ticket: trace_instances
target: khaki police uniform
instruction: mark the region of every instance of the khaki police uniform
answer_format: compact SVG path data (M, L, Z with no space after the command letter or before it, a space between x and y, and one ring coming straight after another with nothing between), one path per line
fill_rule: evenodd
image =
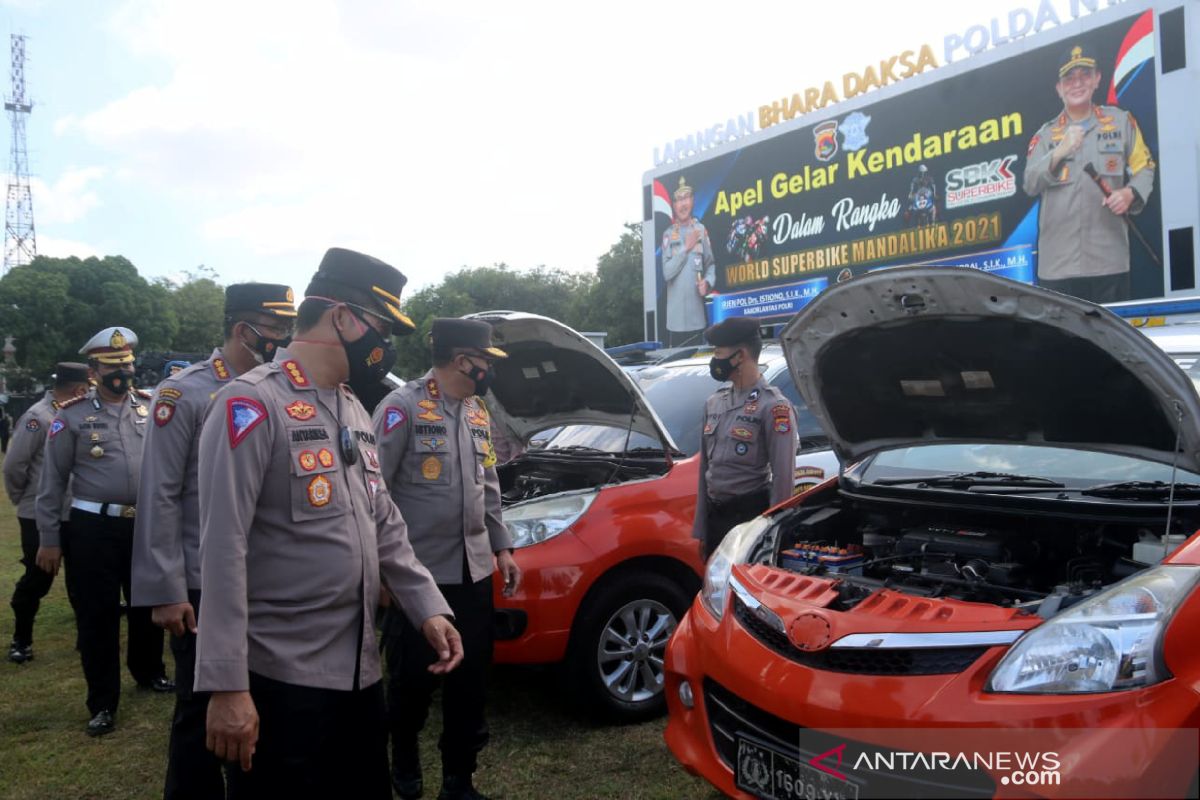
M132 604L151 607L189 602L197 613L200 605L200 576L199 439L208 410L215 394L236 375L234 369L218 347L208 359L192 365L162 381L155 389L143 456L135 531L132 570ZM164 798L200 797L223 798L225 788L219 760L206 749L205 722L209 694L194 692L195 635L189 632L169 639L175 663L176 704L172 720Z
M693 537L705 542L705 551L710 555L730 528L791 497L793 493L795 462L798 439L792 405L783 393L760 377L753 386L740 390L731 385L720 388L706 401L700 453L700 473Z
M709 237L703 224L693 217L683 224L673 223L662 236L662 254L663 274L666 284L666 329L675 332L688 332L703 329L707 324L703 297L698 292L697 281L702 278L712 287L715 281L715 261ZM693 231L698 231L700 235L698 246L690 251L684 249L687 236Z
M1031 141L1022 183L1026 194L1041 197L1037 264L1039 283L1127 274L1129 270L1129 234L1124 220L1102 205L1103 193L1083 168L1090 163L1113 191L1129 185L1135 192L1129 214L1140 213L1153 190L1156 165L1132 114L1114 106L1096 105L1087 119L1074 123L1064 112L1041 127ZM1051 169L1052 152L1073 124L1085 129L1081 148ZM1128 297L1099 298L1100 301L1122 300Z
M42 598L49 592L54 576L37 567L35 560L39 542L36 520L35 504L42 465L46 435L59 406L50 390L45 396L31 407L19 418L3 464L4 487L9 498L16 507L21 539L23 572L16 585L11 600L15 624L13 646L30 647L32 642L34 620ZM69 491L64 497L60 520L66 520L69 515Z
M251 691L263 723L252 772L229 774L255 791L301 783L306 768L323 769L296 756L316 752L348 774L360 763L381 764L382 791L388 791L385 749L381 668L374 626L381 581L414 626L450 610L427 570L414 555L405 522L385 488L370 419L349 388L319 389L286 349L280 349L275 360L235 379L218 393L200 441L201 599L195 685L197 691ZM329 708L355 724L321 730ZM299 717L308 723L271 726L270 721L297 718L299 709L322 709Z
M433 575L450 604L463 639L464 661L446 677L443 689L444 725L440 745L446 775L470 775L489 736L484 714L485 691L492 650L493 586L494 554L512 547L511 537L502 520L497 458L490 434L491 416L478 396L456 400L443 393L431 371L391 392L376 408L373 423L378 440L383 479L408 524L413 550ZM423 727L437 681L426 669L435 659L416 627L391 618L384 631L389 671L389 708L395 764L415 767L418 734Z
M120 694L119 641L120 595L130 596L133 525L145 432L149 417L149 393L134 389L118 403L103 402L94 387L84 396L62 404L48 430L44 461L36 503L36 515L42 547L63 547L68 592L74 606L79 635L79 649L88 686L87 705L93 716L104 710L115 716ZM148 686L163 678L162 631L151 623L149 609L130 608L128 615L129 628L127 666L139 685ZM61 539L60 517L69 486L72 495L69 534Z

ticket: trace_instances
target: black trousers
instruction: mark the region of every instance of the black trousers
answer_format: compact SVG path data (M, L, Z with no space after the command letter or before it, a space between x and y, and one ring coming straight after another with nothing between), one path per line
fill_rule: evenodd
M133 520L99 515L72 509L70 530L62 538L66 583L76 617L78 633L77 640L87 687L87 706L91 716L105 709L116 715L120 696L120 671L119 642L122 592L129 601L133 532ZM163 631L151 622L151 608L130 607L128 611L127 667L137 683L143 686L166 674L163 659Z
M493 618L492 580L490 576L480 581L438 585L455 616L455 625L463 639L464 659L458 667L443 678L429 673L427 667L437 661L436 655L421 632L412 626L399 608L390 607L384 630L384 640L388 677L388 717L392 742L393 769L410 770L418 766L418 736L425 723L435 689L442 682L443 731L439 741L444 775L470 775L476 770L478 754L489 741L489 730L485 718L486 688L493 652Z
M39 544L39 536L35 519L19 517L22 553L21 562L26 569L17 582L10 603L14 613L15 625L13 641L28 645L33 643L33 633L34 621L42 599L49 591L53 582L53 576L38 567L35 560ZM63 523L63 536L67 535L68 523Z
M169 739L167 769L164 788L164 800L218 800L225 797L225 778L222 772L222 763L206 746L206 724L207 708L211 693L194 691L196 634L186 632L182 637L170 636L170 645L175 663L176 698ZM198 616L200 606L200 591L189 590L188 599Z
M1037 284L1042 287L1096 303L1109 303L1129 300L1131 292L1129 272L1110 275L1049 280L1038 279Z
M260 718L259 737L250 772L243 772L239 764L228 765L229 800L264 800L283 797L288 800L350 798L357 800L392 800L387 760L386 722L382 681L357 691L341 691L300 686L274 680L250 672L250 691Z
M711 555L721 542L730 529L759 515L769 507L769 491L763 490L722 503L714 502L712 498L708 499L705 529L705 558Z

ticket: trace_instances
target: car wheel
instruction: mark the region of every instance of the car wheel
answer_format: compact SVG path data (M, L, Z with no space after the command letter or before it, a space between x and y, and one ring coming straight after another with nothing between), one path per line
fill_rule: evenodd
M663 694L665 649L667 642L691 601L683 588L666 576L650 572L615 575L589 599L578 619L573 637L571 661L571 673L583 699L604 715L618 721L637 721L660 715L666 708Z

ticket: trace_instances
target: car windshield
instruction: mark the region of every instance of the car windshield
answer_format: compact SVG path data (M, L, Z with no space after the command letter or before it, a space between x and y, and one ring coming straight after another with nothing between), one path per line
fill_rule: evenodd
M689 456L698 452L703 421L704 402L721 384L712 378L707 363L641 368L632 373L650 404L667 429L676 445ZM548 445L548 449L591 449L609 452L623 452L641 447L661 449L662 443L650 437L636 433L631 434L624 428L596 425L571 425L559 432ZM801 437L823 436L820 428L799 397L789 376L784 371L779 379L774 381L796 406L799 433Z
M880 453L872 458L863 472L863 483L887 482L911 476L953 475L974 472L1000 473L1049 479L1077 488L1109 483L1130 481L1169 482L1172 476L1172 465L1119 455L1045 446L988 444L943 445L939 444L898 449ZM1174 475L1178 483L1200 483L1200 476L1181 469Z

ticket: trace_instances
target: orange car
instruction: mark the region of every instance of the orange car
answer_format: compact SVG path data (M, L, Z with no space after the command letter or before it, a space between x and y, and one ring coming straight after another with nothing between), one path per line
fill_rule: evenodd
M707 564L704 587L669 643L666 663L667 745L683 766L731 796L783 798L1061 796L1105 798L1196 796L1200 753L1200 591L1200 400L1191 382L1166 354L1125 322L1093 304L964 268L907 268L879 271L830 288L791 321L781 337L790 370L848 468L845 473L731 531Z
M627 372L575 331L555 321L530 314L489 312L475 316L493 324L495 340L510 356L497 362L489 403L498 437L522 445L545 429L562 427L544 447L532 449L499 467L506 524L511 531L524 581L515 596L503 597L497 581L495 661L502 663L545 664L566 661L579 697L608 716L631 721L664 711L662 668L665 644L700 586L702 565L691 531L698 477L698 450L704 400L720 385L709 376L707 355ZM800 485L837 470L825 436L801 406L797 410L803 451L797 460ZM800 403L778 346L766 347L761 358L765 377Z

